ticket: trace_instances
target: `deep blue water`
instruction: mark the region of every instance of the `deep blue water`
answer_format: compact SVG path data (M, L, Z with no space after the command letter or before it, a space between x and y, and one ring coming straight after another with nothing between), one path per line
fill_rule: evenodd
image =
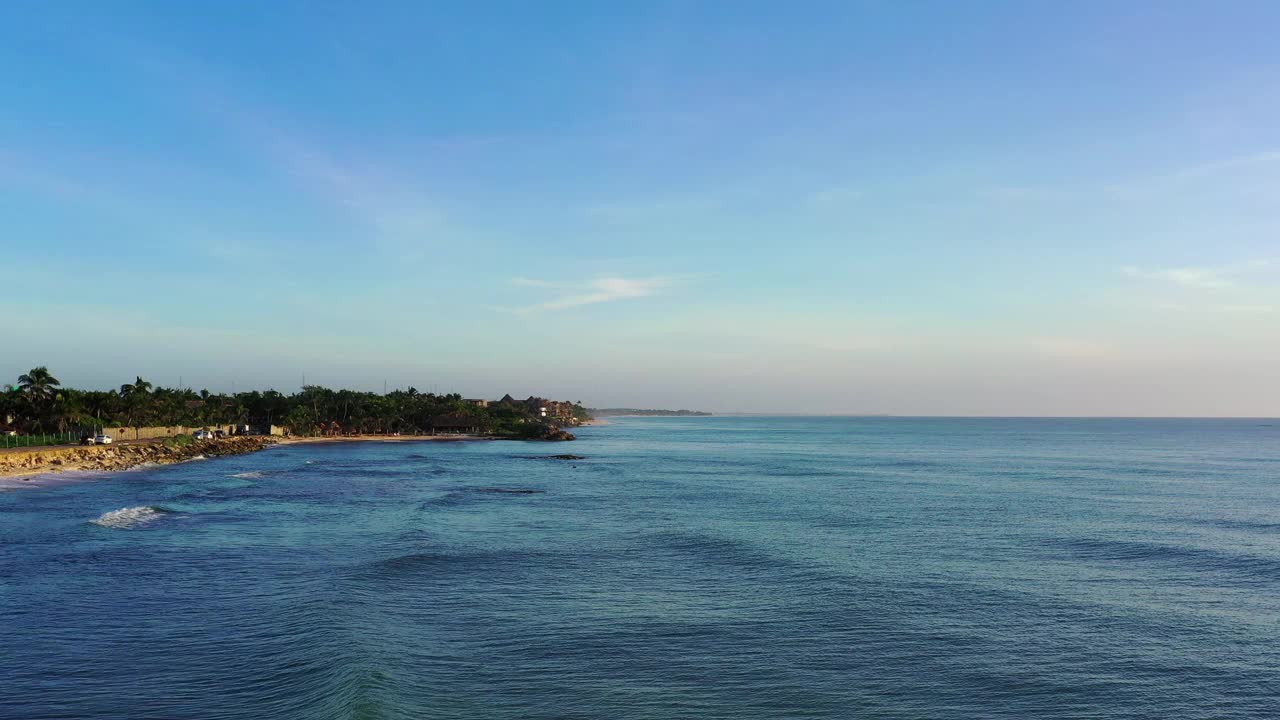
M1280 421L769 418L632 418L583 431L575 444L447 443L312 445L121 474L94 481L0 493L0 718L1073 718L1280 718ZM589 456L576 462L529 458L563 451Z

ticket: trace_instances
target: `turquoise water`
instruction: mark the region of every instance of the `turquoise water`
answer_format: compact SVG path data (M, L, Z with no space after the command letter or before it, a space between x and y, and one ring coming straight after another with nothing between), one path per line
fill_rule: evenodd
M626 419L582 431L578 443L436 443L311 445L121 474L94 481L0 493L0 718L1274 718L1280 716L1280 421L717 418ZM579 462L536 458L563 451L588 456Z

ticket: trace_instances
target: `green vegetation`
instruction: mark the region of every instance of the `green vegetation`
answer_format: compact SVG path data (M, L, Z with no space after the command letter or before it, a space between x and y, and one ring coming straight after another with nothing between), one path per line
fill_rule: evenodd
M455 394L420 393L414 388L381 394L308 385L289 396L273 390L222 394L156 386L140 377L116 390L86 390L66 388L42 366L22 375L16 384L0 395L0 429L72 437L109 427L183 426L196 428L219 425L248 426L262 431L273 425L286 427L295 435L323 435L387 433L417 434L439 429L475 428L482 432L513 437L538 437L559 425L575 425L591 417L580 403L554 402L534 397L518 401L509 396L485 406Z
M76 432L67 431L67 432L48 434L19 434L13 435L5 434L0 436L0 448L9 448L72 444L79 442L80 436Z

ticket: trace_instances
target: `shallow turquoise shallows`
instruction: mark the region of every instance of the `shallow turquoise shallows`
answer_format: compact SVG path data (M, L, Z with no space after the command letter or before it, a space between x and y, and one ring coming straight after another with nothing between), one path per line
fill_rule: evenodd
M582 430L578 443L433 443L304 445L0 494L0 717L162 719L505 718L804 718L1231 719L1280 717L1280 421L771 418L633 418ZM587 457L577 461L538 457L566 451Z

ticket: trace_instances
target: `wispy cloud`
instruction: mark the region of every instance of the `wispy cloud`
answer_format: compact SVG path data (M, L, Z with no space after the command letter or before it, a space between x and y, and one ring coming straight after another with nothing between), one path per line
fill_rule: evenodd
M522 277L516 277L511 279L511 284L522 287L545 288L560 288L565 286L561 283Z
M1271 271L1280 266L1272 259L1254 259L1247 261L1217 266L1201 266L1158 268L1125 267L1120 270L1126 277L1143 282L1147 291L1157 293L1159 297L1147 299L1135 304L1153 310L1172 312L1203 312L1261 316L1280 312L1280 285Z
M1164 175L1160 179L1175 180L1189 180L1218 175L1222 173L1236 171L1259 166L1280 164L1280 150L1266 150L1186 167Z
M1184 288L1207 290L1228 289L1236 286L1235 281L1224 276L1221 270L1204 267L1191 267L1152 269L1146 269L1134 267L1126 267L1121 270L1125 276L1136 279L1163 281Z
M399 261L414 262L422 260L432 242L447 230L447 221L434 200L414 177L407 175L392 161L348 146L314 137L306 137L268 110L243 105L229 99L219 104L215 116L239 143L249 149L269 173L285 180L297 190L335 211L334 217L343 219L359 230L362 242Z
M302 129L302 123L276 107L244 100L235 90L208 69L181 58L173 63L188 69L183 76L187 100L194 111L217 126L235 143L251 153L268 173L287 181L297 190L326 205L367 232L361 237L404 260L420 259L425 242L445 231L446 222L437 202L413 171L413 160L371 151L362 145Z
M41 162L18 154L6 148L0 147L0 186L29 190L65 201L100 200L102 195L99 189L88 185L75 178L50 171L47 157Z
M1113 196L1139 195L1165 191L1208 181L1221 182L1228 178L1241 182L1264 180L1269 184L1273 180L1276 169L1280 168L1280 150L1268 149L1199 163L1143 176L1133 176L1104 184L1103 190Z
M294 135L263 127L261 136L264 152L286 172L312 191L350 212L358 219L390 237L419 237L439 227L443 218L426 196L413 190L413 182L407 178L390 176L385 169L367 162L344 162L320 145L300 142Z
M1280 267L1280 263L1270 258L1258 258L1249 260L1220 265L1191 266L1156 268L1146 268L1131 266L1121 268L1121 272L1127 277L1139 280L1157 281L1192 290L1218 290L1247 289L1269 284L1266 280L1269 272Z
M670 278L664 277L630 278L618 276L604 276L582 283L563 283L520 277L511 279L512 284L523 287L547 290L560 290L562 294L551 299L518 308L514 311L523 313L560 310L627 299L641 298L654 295L670 285Z

